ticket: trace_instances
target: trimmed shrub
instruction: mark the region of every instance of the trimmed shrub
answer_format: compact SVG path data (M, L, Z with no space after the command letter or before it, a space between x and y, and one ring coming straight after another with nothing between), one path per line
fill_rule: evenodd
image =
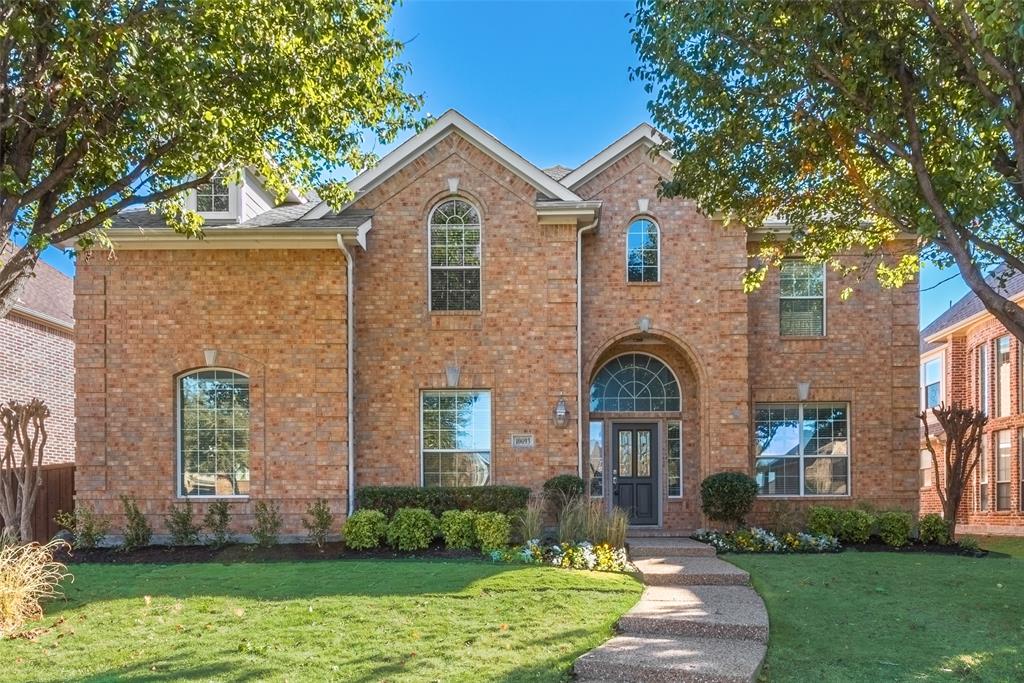
M215 501L209 505L203 523L209 533L209 544L215 548L222 548L233 541L233 536L230 530L230 503L226 501Z
M512 515L526 506L531 494L528 487L495 485L470 487L423 487L383 486L363 487L357 490L357 507L361 509L372 509L381 511L390 519L400 508L424 508L439 517L445 510L472 510L480 512L494 511Z
M716 521L733 522L738 525L742 525L745 518L752 508L758 492L758 486L754 479L744 474L735 472L720 472L706 477L701 484L701 510L711 519Z
M465 511L457 510L449 510L442 513L440 520L440 531L446 546L450 549L460 549L467 550L475 548L477 544L475 528L476 512L469 510Z
M180 546L197 545L199 541L199 536L202 526L195 523L192 505L190 500L186 498L184 505L176 505L171 507L169 515L165 517L165 523L170 534L173 545Z
M421 508L400 508L387 526L387 538L388 544L400 551L410 551L427 549L438 533L438 519L428 510Z
M57 524L71 533L73 541L72 546L76 549L92 549L100 545L105 539L110 527L110 522L96 514L88 504L78 504L73 512L58 511L55 520Z
M484 552L489 552L506 548L510 544L511 528L511 522L508 516L499 512L486 512L477 514L475 522L475 529L480 549Z
M811 533L818 534L822 534L839 537L840 527L840 511L834 507L817 505L809 508L807 514L807 528Z
M68 544L61 540L53 540L45 545L34 543L21 544L13 543L0 545L0 640L16 631L29 621L40 619L43 615L42 602L62 595L59 589L60 583L69 576L64 565L54 560L55 551L68 549Z
M268 504L263 501L258 501L255 506L254 512L255 522L251 530L252 535L258 546L263 547L270 547L278 543L280 530L283 524L283 520L279 510L279 506L275 503Z
M150 545L152 530L133 497L122 495L120 497L126 518L126 525L124 529L123 538L121 549L125 551L130 551Z
M326 542L330 530L334 523L334 517L330 510L328 502L321 498L307 505L306 515L302 520L302 525L307 531L307 539L311 545L315 545L318 549L322 549Z
M853 508L838 510L838 537L844 544L855 543L867 543L870 538L875 522L875 517L865 510Z
M879 536L886 545L896 548L909 544L913 519L909 513L901 511L887 511L880 514L877 520Z
M565 499L581 495L584 491L584 481L578 475L564 474L555 476L547 480L543 485L543 491L546 496L558 496Z
M388 524L387 519L383 512L376 510L362 509L356 511L347 518L343 530L344 541L347 548L359 550L378 548L387 534Z
M947 545L951 542L951 538L948 525L945 519L939 514L932 513L922 516L919 522L919 537L922 543L931 544Z

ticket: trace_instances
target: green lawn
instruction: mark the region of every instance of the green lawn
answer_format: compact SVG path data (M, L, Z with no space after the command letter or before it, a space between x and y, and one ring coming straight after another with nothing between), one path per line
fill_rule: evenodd
M1024 681L1024 539L983 538L980 545L994 552L984 559L942 555L845 552L835 555L728 555L724 558L749 571L769 610L771 635L763 680L776 682L835 681Z
M573 659L610 637L615 620L638 600L642 586L631 576L460 561L343 561L170 565L74 565L75 582L66 588L67 601L49 604L42 626L48 629L36 639L0 642L1 679L23 681L179 680L185 678L225 681L257 680L434 681L551 681L564 679Z

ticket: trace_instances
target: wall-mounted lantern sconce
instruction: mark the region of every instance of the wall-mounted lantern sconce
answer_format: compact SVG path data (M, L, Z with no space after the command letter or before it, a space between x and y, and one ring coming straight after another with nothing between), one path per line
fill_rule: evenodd
M203 351L205 362L207 366L216 366L218 353L215 349L207 349Z
M645 334L649 332L652 326L652 322L650 317L646 316L642 316L638 321L638 327L641 333Z
M458 386L460 378L461 370L457 362L452 362L446 366L445 370L446 382L447 387L452 388Z
M809 397L810 387L811 386L809 382L797 382L797 388L798 400L802 402L808 400Z
M560 396L553 410L553 421L556 427L561 428L568 426L570 419L570 412L566 400L564 396Z

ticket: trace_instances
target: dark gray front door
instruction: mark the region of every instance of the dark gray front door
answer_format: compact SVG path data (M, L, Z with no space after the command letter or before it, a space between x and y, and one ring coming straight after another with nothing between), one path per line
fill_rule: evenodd
M613 503L630 513L630 523L634 525L656 525L659 521L657 475L658 459L658 423L613 423L612 436Z

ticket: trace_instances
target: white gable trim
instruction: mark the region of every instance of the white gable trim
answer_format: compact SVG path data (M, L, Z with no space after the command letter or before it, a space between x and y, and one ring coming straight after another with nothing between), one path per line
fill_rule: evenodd
M348 182L348 187L355 192L357 197L371 190L419 156L424 151L441 139L452 130L456 130L483 151L507 167L547 196L564 201L581 201L579 197L566 186L553 179L493 136L453 109L448 111L430 126L403 143L382 158L377 165L361 173ZM324 217L330 210L325 201L307 213L305 218L314 219Z
M634 128L563 178L561 183L570 188L574 188L582 184L632 149L638 144L645 142L653 145L660 144L664 141L664 136L648 124L644 123ZM672 157L663 151L661 156L672 163Z

